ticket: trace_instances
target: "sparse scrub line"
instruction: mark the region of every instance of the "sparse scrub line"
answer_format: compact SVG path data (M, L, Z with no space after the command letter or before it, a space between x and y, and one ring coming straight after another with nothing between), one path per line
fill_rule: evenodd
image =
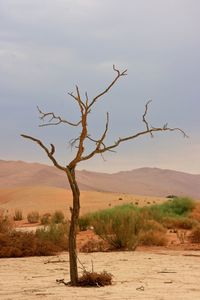
M37 229L35 233L31 232L23 232L15 230L13 221L7 216L0 214L0 257L17 257L30 256L53 255L64 250L68 250L68 244L67 240L69 224L66 220L61 223L52 222L56 220L55 219L47 226L41 229Z
M53 214L47 213L40 215L38 211L32 211L27 214L27 219L28 223L32 224L39 223L42 225L47 225L53 222L57 224L62 223L65 221L65 217L63 212L59 210L56 210ZM23 216L23 211L20 209L16 209L13 216L13 220L16 221L20 221L24 219Z
M131 204L127 204L100 211L98 212L87 214L79 219L79 226L80 230L85 230L92 225L96 234L109 244L111 249L119 249L134 250L139 245L148 245L163 246L167 244L167 240L166 235L167 229L191 229L194 233L199 223L199 221L193 217L195 212L195 217L200 209L190 198L183 197L184 198L175 197L162 204L158 205L149 205L145 207L141 207ZM198 241L197 237L189 240Z
M80 230L85 230L89 227L94 229L95 233L100 236L103 240L95 241L83 247L82 250L86 249L87 252L93 251L94 248L101 251L110 249L133 250L139 245L145 245L149 246L153 245L160 246L166 245L167 241L166 236L167 229L192 229L188 239L193 243L200 243L200 226L199 219L200 205L196 205L191 199L185 198L177 198L158 205L150 205L142 208L132 204L127 204L100 211L82 216L79 221L79 226ZM69 222L65 220L62 212L58 211L51 215L47 213L40 216L40 222L47 226L41 229L37 229L35 233L29 233L17 232L13 229L11 221L8 216L0 215L0 257L11 257L41 255L52 255L68 248L67 236L69 228ZM33 212L30 215L38 218L39 213Z
M34 256L49 255L53 255L64 250L68 250L68 229L69 225L68 222L58 223L52 222L47 226L42 229L37 229L35 233L31 232L23 232L14 230L14 225L11 221L7 216L0 215L0 257L13 257Z

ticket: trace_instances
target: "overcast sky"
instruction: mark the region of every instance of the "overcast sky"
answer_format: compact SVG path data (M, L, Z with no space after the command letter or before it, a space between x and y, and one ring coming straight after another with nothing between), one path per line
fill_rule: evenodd
M110 92L96 106L90 117L89 124L91 133L95 139L104 128L106 111L110 111L110 128L107 142L110 143L122 137L144 129L142 118L145 104L149 99L153 99L148 114L148 122L154 126L161 126L167 122L172 127L179 127L185 130L191 138L185 139L178 133L169 133L155 134L153 140L149 135L119 146L117 153L109 153L104 156L105 162L101 157L82 163L78 168L106 172L115 172L121 170L128 170L146 166L173 169L200 174L200 17L200 0L53 0L0 0L0 159L19 160L50 163L41 149L34 144L20 137L20 133L26 133L41 139L47 144L53 142L56 146L57 159L66 165L74 155L68 144L69 140L78 136L79 132L66 126L40 128L36 105L45 111L52 111L74 122L78 119L79 113L71 97L66 93L73 91L75 84L79 85L82 95L87 91L90 99L101 91L111 82L115 75L112 69L113 63L121 70L128 68L128 76L120 79Z

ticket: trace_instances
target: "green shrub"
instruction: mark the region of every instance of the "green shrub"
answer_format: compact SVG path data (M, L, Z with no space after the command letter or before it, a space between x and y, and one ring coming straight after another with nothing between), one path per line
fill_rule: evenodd
M38 223L39 221L39 217L40 219L39 213L37 211L33 211L29 213L28 212L27 219L29 223Z
M190 212L194 209L195 205L194 201L192 199L185 197L176 197L170 202L166 202L164 205L164 206L166 209L166 211L170 211L168 212L174 214L179 215L185 215L185 214Z
M80 217L78 221L79 229L80 231L84 231L88 229L91 225L92 227L92 221L94 217L93 214L89 213L87 214L86 214Z
M182 226L188 227L192 226L190 221L186 219L187 217L195 207L195 204L191 199L187 198L173 198L175 199L162 203L164 204L156 205L152 205L148 207L141 208L142 211L146 213L146 217L152 219L153 219L162 224L166 224L166 227L172 228L176 225L174 224L176 223L181 225L181 218L186 218L182 220ZM178 220L179 218L179 221L175 221Z
M139 215L136 211L123 209L115 209L114 212L107 212L101 213L94 219L93 224L95 233L99 235L103 239L107 241L114 249L125 249L132 250L136 248L138 244L139 239L138 238L142 225L142 221Z
M53 215L52 214L52 219L51 219L53 223L57 223L56 224L64 222L65 217L62 211L57 211L59 210L55 211Z
M49 225L44 228L38 229L36 231L36 237L43 241L50 241L56 245L60 246L61 247L66 250L68 249L68 244L67 239L68 241L69 224L67 223L62 223L58 224L51 222Z
M18 209L16 209L14 215L13 219L16 221L19 221L23 219L23 217L22 210Z

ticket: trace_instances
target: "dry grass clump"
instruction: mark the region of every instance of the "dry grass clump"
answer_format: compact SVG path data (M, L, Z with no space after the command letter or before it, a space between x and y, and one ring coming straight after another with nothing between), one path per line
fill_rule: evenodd
M81 252L87 253L96 252L104 252L110 250L110 248L107 242L103 240L99 240L92 238L89 240L80 247L79 250Z
M112 274L108 273L109 272L104 271L100 273L99 273L92 271L85 271L87 270L83 271L83 275L78 279L79 286L86 287L100 287L113 284L112 283Z
M28 222L32 224L34 223L38 223L39 221L40 215L39 217L39 212L35 211L31 211L33 212L28 213L27 218Z
M192 230L190 235L189 236L189 240L193 243L200 243L200 225L197 226Z
M57 224L65 222L64 221L65 217L62 211L58 210L54 212L51 218L51 220L52 222Z
M1 212L0 213L0 233L4 233L11 232L13 229L13 223L11 219L12 218L8 218L10 217L4 215L3 211Z
M148 220L144 221L144 224L139 236L139 243L140 245L151 246L166 246L168 241L166 235L166 230L163 226L163 225L159 223L154 220Z
M51 214L50 213L46 213L44 214L40 217L40 221L41 225L46 225L50 224L51 220Z
M0 257L20 257L33 256L52 255L56 253L57 252L61 251L61 248L49 241L43 241L38 238L33 234L35 233L27 232L22 232L12 231L11 233L7 234L0 234Z
M21 221L23 218L22 210L20 209L16 209L13 217L14 221Z
M143 232L140 236L140 245L151 246L166 246L168 242L168 241L165 235L159 231L148 230L150 231Z
M189 217L165 217L162 222L164 227L165 226L168 229L175 229L175 228L179 229L183 229L187 230L191 229L198 224L196 224L197 222L193 218Z
M43 214L40 218L40 223L43 225L50 225L48 224L52 223L56 224L65 223L65 217L63 212L59 210L55 211L53 214L47 213Z
M199 222L200 222L200 204L197 204L193 211L190 213L189 217Z

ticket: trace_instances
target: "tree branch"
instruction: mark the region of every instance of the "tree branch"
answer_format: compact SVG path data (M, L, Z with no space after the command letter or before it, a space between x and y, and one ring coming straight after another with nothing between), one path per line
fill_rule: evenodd
M22 137L33 141L37 143L46 153L49 158L57 168L66 172L66 168L60 165L54 157L53 155L55 152L55 146L53 144L49 144L51 145L51 149L50 150L44 145L42 141L31 136L23 134L21 134Z
M116 73L117 71L117 75L111 83L104 91L99 94L94 98L93 99L91 103L90 103L88 107L91 108L98 99L108 92L118 79L123 76L127 75L127 69L121 72L117 69L116 70L115 65L113 65L113 69Z
M146 117L148 110L148 106L152 101L153 100L149 100L146 104L145 106L145 110L144 113L142 117L144 124L145 122L146 128L149 132L149 125L147 121L146 122ZM151 137L153 137L153 133L151 131L150 133Z
M172 128L164 126L160 128L154 128L148 129L144 131L139 132L134 135L122 138L120 138L112 145L106 147L99 152L102 153L106 151L111 150L117 147L123 142L128 141L134 139L143 135L149 134L153 135L154 132L165 131L178 131L182 133L184 137L188 137L184 131L182 129L178 128Z
M47 122L49 123L41 124L38 126L41 127L53 125L58 125L62 123L65 123L71 126L75 126L75 127L80 125L81 123L81 119L79 122L75 123L73 123L61 118L60 116L57 116L53 113L55 112L50 112L46 113L42 112L40 108L37 105L38 112L39 110L40 118L43 122L47 117L50 117L49 121ZM53 120L57 120L56 122L52 122Z

